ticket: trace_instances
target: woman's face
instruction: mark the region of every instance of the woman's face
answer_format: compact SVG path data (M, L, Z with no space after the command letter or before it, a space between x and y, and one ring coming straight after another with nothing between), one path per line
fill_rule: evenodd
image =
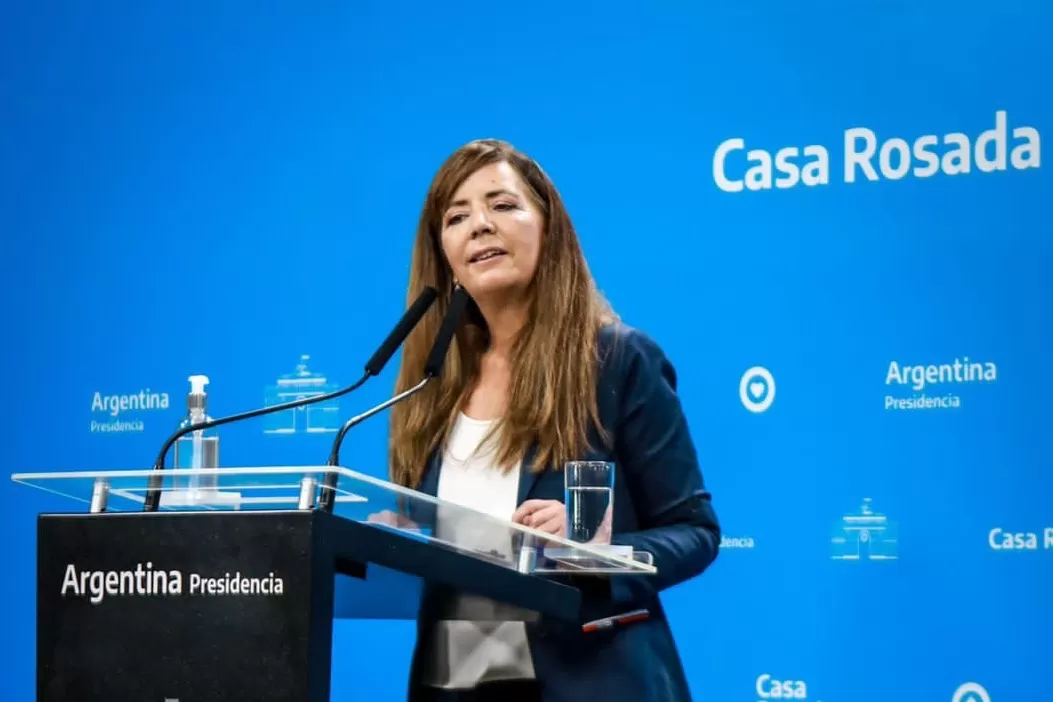
M443 214L441 240L443 250L455 277L478 303L526 290L537 268L543 227L542 215L528 194L528 189L512 166L505 161L485 166L468 177L455 193L451 204Z

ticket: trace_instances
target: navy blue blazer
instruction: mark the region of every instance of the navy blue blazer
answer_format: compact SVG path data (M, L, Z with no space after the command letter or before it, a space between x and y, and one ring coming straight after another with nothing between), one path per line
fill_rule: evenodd
M683 702L691 699L684 671L659 596L660 591L701 574L716 558L721 537L719 524L704 483L697 455L676 391L676 370L658 345L646 334L619 323L603 329L598 337L602 363L598 381L598 404L601 421L609 433L611 446L604 448L597 433L591 441L596 450L580 459L613 461L616 467L612 541L653 553L657 576L614 576L584 590L582 622L646 608L651 618L618 628L583 634L580 628L540 621L526 624L535 673L546 702L580 702L597 699L606 702ZM518 505L529 499L564 499L564 475L561 470L532 473L527 469L535 449L530 450L521 473ZM437 620L442 594L425 589L418 618L418 639L411 670L409 700L417 698L423 645ZM441 452L436 450L417 490L435 496L441 469Z

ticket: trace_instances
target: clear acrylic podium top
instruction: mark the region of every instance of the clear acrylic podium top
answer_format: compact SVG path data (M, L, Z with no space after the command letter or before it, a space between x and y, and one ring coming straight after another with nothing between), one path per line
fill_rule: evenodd
M427 495L344 467L321 466L164 469L159 512L182 511L299 510L316 508L328 474L338 480L332 512L338 516L396 532L409 539L422 540L520 572L541 575L649 576L656 573L651 554L623 546L574 542ZM142 512L150 477L157 477L158 470L112 470L72 472L14 473L13 481L72 499L85 512ZM415 614L406 607L417 602L406 589L418 589L421 583L415 578L371 566L366 583L343 577L338 585L337 617L412 618ZM192 474L215 479L216 489L191 492L183 485Z

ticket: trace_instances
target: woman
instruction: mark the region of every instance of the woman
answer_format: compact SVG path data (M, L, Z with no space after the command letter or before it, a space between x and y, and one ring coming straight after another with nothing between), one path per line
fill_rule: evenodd
M690 699L685 675L657 593L701 573L716 557L721 535L676 392L674 370L659 347L646 335L620 324L594 286L572 224L557 191L537 163L504 142L483 139L463 146L442 165L427 194L414 246L408 295L413 300L427 284L441 291L439 302L406 341L398 383L400 391L416 383L455 285L463 286L473 301L451 348L440 380L393 409L390 446L394 481L432 495L551 533L565 534L562 466L569 460L608 460L616 464L612 542L652 552L658 575L605 581L607 588L590 588L583 608L590 619L646 608L648 620L595 634L534 622L450 621L449 611L469 611L468 598L426 593L422 604L410 688L411 700L498 700L670 702Z

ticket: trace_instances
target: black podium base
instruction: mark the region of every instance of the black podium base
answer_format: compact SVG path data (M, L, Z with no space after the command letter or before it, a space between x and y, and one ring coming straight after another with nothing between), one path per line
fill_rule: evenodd
M320 548L317 512L227 512L223 513L153 513L41 516L38 523L37 694L38 702L141 702L320 701L329 699L333 566L331 559L314 557Z
M518 571L470 553L317 510L184 512L42 515L38 518L37 702L321 702L329 700L335 580L340 573L369 586L368 567L396 572L432 585L502 601L558 621L579 621L582 594L578 587ZM403 603L415 617L420 600Z

